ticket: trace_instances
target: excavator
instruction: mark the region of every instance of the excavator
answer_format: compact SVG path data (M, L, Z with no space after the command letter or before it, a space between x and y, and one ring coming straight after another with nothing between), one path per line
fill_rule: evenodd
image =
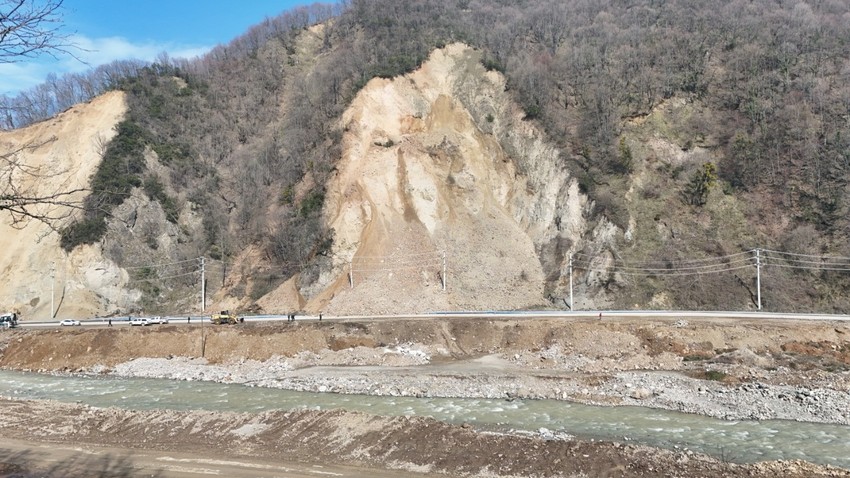
M231 314L229 310L224 310L217 314L213 314L211 317L211 323L215 325L219 325L228 324L233 325L244 322L244 318L238 317L234 314Z

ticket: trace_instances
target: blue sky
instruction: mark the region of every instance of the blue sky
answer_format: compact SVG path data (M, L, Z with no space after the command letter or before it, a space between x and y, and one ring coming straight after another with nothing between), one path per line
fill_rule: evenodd
M313 4L313 0L64 0L62 13L67 35L71 35L71 40L82 49L77 54L87 65L69 57L56 59L49 57L13 64L0 64L0 94L12 95L43 82L49 73L80 72L119 59L153 60L163 50L173 57L193 57L204 53L217 44L226 43L243 33L251 26L297 6Z

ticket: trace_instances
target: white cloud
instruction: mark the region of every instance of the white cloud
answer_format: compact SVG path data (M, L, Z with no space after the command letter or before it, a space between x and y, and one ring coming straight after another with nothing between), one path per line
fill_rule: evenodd
M78 35L71 38L71 42L80 48L78 58L93 67L121 59L138 59L152 62L160 52L168 52L169 56L179 58L191 58L209 51L210 46L190 46L171 43L158 43L154 42L138 43L133 43L122 37L90 38ZM88 66L77 70L87 70ZM72 62L68 62L80 65L80 62Z
M137 59L151 62L161 53L166 51L171 58L192 58L203 54L210 50L211 46L180 45L173 43L160 43L154 42L134 43L122 37L91 38L75 34L69 41L79 48L72 51L76 58L66 56L58 60L48 57L32 61L9 64L0 64L0 94L14 95L43 82L48 74L52 72L60 76L65 73L74 72L82 72L116 60L127 59Z
M15 94L19 91L43 82L49 70L45 70L42 66L36 63L0 63L0 94Z

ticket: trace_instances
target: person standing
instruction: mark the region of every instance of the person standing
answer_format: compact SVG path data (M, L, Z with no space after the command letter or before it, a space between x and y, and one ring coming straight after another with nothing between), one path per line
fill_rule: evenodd
M112 320L110 317L108 320L108 327L112 327Z

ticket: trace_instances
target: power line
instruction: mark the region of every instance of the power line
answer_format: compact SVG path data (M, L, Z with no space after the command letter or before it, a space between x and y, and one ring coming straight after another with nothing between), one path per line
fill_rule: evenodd
M812 255L777 251L766 249L761 249L761 251L774 254L786 256L791 256L811 258L829 259L834 260L846 261L850 261L850 257L836 256Z
M147 265L144 265L121 267L126 270L149 269L164 267L168 267L174 265L183 264L191 262L196 262L200 259L195 258L191 259L182 260L168 263L163 263Z
M132 279L128 281L129 283L146 282L150 283L152 282L171 279L189 276L194 275L200 273L200 270L197 270L189 272L168 276L152 278Z
M604 270L614 270L626 272L640 273L642 272L654 274L663 274L686 271L691 271L694 273L699 273L710 272L714 269L736 269L741 267L730 268L738 264L754 264L752 258L747 258L715 264L708 264L697 266L675 267L655 268L624 266L614 264ZM591 263L589 267L576 266L581 269L589 270L594 268ZM574 266L583 262L574 262Z
M642 272L633 272L614 269L592 269L580 268L583 270L595 272L615 272L623 275L648 277L653 276L688 276L720 273L752 268L754 265L747 265L723 269L698 271L692 272L676 272L666 273L650 272L645 270Z
M660 265L665 266L668 264L674 263L682 265L699 264L710 262L722 262L734 258L744 256L751 256L754 251L745 251L743 252L719 256L695 259L679 260L671 260L673 259L664 260L641 262L629 262L616 259L612 262L623 264L624 267L642 268L659 266ZM590 255L582 253L577 253L573 255L574 260L581 260L580 257L587 257L586 262L601 257L598 255Z
M802 270L825 271L835 271L850 272L850 267L843 268L835 267L819 267L797 266L781 264L774 264L768 263L763 265L770 267L782 268Z
M406 257L425 256L434 256L441 257L441 254L445 251L439 250L435 251L427 252L412 253L400 254L395 254L384 256L365 256L355 255L352 259L385 259L397 257L401 257L408 258Z

